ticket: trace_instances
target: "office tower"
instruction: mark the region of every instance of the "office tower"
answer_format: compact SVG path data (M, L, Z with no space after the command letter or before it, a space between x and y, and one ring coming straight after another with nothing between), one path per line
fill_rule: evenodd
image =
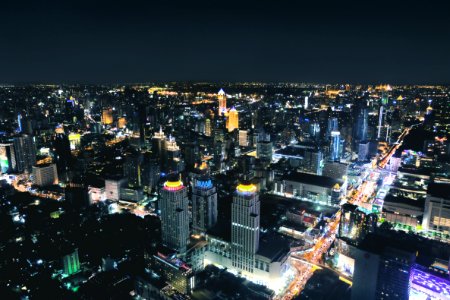
M239 118L237 110L234 107L230 109L229 113L228 111L227 128L230 133L236 129L239 129Z
M310 149L308 149L304 151L304 155L301 168L306 172L312 173L318 175L322 174L321 173L321 169L323 161L323 155L322 151L318 150Z
M41 187L58 184L58 175L57 171L56 164L50 163L52 164L48 164L33 166L32 169L32 173L34 180L34 184Z
M327 137L331 137L331 133L334 131L339 131L338 123L338 119L336 118L330 118L328 119L327 132Z
M259 247L260 203L258 194L256 190L256 186L246 181L244 181L238 185L233 198L232 207L232 222L231 243L232 266L243 273L252 273L255 266L255 255Z
M219 110L219 115L221 115L225 114L227 110L226 99L226 95L223 89L219 89L221 90L218 93L218 99L219 107L218 112Z
M355 121L353 129L353 133L354 145L358 146L358 142L367 140L368 136L368 110L366 104L359 104L355 109L356 114L355 119Z
M332 131L331 134L330 153L330 160L333 161L339 161L341 156L340 149L341 151L340 132L338 131Z
M122 129L126 127L127 123L127 121L125 117L121 117L118 119L117 126L118 128Z
M369 300L392 299L400 299L405 300L409 299L410 279L410 273L416 257L416 251L398 241L390 241L383 237L369 234L354 251L355 264L351 297L352 300L358 300L362 299Z
M111 108L104 108L102 112L102 116L101 120L103 125L111 125L113 122L113 112Z
M248 136L248 131L246 130L239 130L239 146L243 147L247 147L249 145Z
M121 188L125 186L128 179L119 177L117 178L113 178L105 179L105 198L111 200L116 201L120 200L120 192Z
M380 106L379 111L378 121L377 136L377 140L379 140L381 139L381 135L383 124L383 119L384 107L382 106Z
M423 229L427 231L442 233L442 234L450 232L450 184L446 183L441 183L433 182L428 185L427 194L425 204L425 210L423 218L422 225Z
M376 214L369 212L362 208L352 204L347 203L342 205L338 235L340 238L345 240L353 244L357 244L364 239L367 234L375 231L377 224L377 218Z
M260 141L257 143L256 156L256 157L262 160L262 161L271 162L272 160L273 150L273 146L272 142L268 141Z
M17 168L17 165L15 152L14 145L11 143L0 143L0 162L1 172L4 173L8 173L15 172Z
M160 128L159 132L155 132L153 137L152 138L152 152L154 156L159 158L162 162L162 160L165 156L166 137L161 127Z
M161 220L162 240L165 245L181 253L185 252L189 237L189 216L187 190L186 188L176 174L171 174L168 178L160 192L159 206L161 215Z
M180 172L184 170L184 163L181 159L180 152L181 154L180 149L175 140L176 139L171 136L170 135L168 140L166 140L165 151L165 156L163 162L163 170L168 173L173 172Z
M142 182L141 179L141 167L142 161L143 159L141 154L139 153L127 153L125 156L123 167L123 173L128 182L128 186L133 188L140 187Z
M36 164L36 151L34 142L33 137L29 135L24 134L13 138L14 148L16 158L17 170L20 173L26 170L30 173L32 166Z
M309 102L308 104L309 100L309 97L307 96L305 96L304 101L304 109L308 109L308 108Z
M212 134L212 128L211 119L207 118L206 117L205 124L205 135L207 136L211 136Z
M370 142L368 141L363 141L358 144L358 161L367 161L369 157L369 150Z
M194 142L189 142L184 145L184 159L186 167L188 170L192 170L197 162L200 160L200 156L199 149L198 145L196 141L192 141Z
M74 251L67 254L62 257L63 271L63 273L67 276L69 276L76 273L80 271L80 264L79 260L78 249L75 249Z
M143 161L141 169L141 179L144 192L149 193L153 193L156 191L160 176L160 164L158 159L154 157L148 152L146 152L143 157Z
M217 194L216 189L213 184L211 180L208 176L202 176L194 179L192 190L192 227L194 232L200 234L204 234L209 229L215 225L217 221Z
M318 139L320 136L320 126L318 122L314 122L310 124L309 131L311 138L316 139Z
M19 113L17 117L18 129L19 133L21 133L23 129L22 126L22 115Z
M67 135L64 134L64 130L61 128L57 128L55 135L53 138L53 146L55 151L56 157L56 163L58 167L58 170L62 171L67 169L72 159L70 147L70 142L67 136Z

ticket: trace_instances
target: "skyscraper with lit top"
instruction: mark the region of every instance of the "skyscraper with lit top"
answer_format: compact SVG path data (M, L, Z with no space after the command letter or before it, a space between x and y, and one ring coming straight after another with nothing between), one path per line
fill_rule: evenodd
M256 186L246 181L244 181L237 186L233 199L232 208L232 223L231 242L232 266L244 274L252 274L255 266L255 256L259 246L260 209L260 203L257 191Z
M164 184L163 188L161 190L159 204L161 216L162 242L168 247L178 251L180 254L185 252L189 237L189 216L187 190L180 179L176 174L172 174Z
M216 189L211 180L210 176L202 176L193 180L194 182L192 190L192 226L194 232L200 234L205 233L209 229L215 225L217 221L217 194Z
M226 101L226 95L223 89L220 89L218 93L219 114L220 115L225 114L227 110Z
M235 129L239 129L239 119L238 112L233 106L228 113L227 126L228 131L231 132L235 130Z

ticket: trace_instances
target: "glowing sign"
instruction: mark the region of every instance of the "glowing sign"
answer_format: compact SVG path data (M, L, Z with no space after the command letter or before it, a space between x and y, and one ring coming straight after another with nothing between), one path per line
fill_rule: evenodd
M412 268L410 280L411 282L411 288L415 290L422 291L428 294L430 293L434 296L438 296L438 299L450 299L450 281L428 273L416 268Z
M170 191L177 191L182 189L183 188L183 184L181 180L177 180L179 181L166 181L164 184L164 189Z

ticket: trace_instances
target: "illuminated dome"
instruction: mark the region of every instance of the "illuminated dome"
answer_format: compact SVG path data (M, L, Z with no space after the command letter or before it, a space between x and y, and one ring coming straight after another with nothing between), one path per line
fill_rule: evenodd
M237 187L237 191L241 193L255 193L256 191L256 186L254 184L247 182L242 182L244 183L240 183Z
M340 185L337 183L336 183L333 188L335 190L340 190Z

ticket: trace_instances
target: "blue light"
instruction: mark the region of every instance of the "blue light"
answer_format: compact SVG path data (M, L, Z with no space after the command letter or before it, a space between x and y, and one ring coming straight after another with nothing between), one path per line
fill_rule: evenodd
M213 185L212 186L212 181L210 180L197 180L196 182L196 186L197 188L208 189L212 187Z

